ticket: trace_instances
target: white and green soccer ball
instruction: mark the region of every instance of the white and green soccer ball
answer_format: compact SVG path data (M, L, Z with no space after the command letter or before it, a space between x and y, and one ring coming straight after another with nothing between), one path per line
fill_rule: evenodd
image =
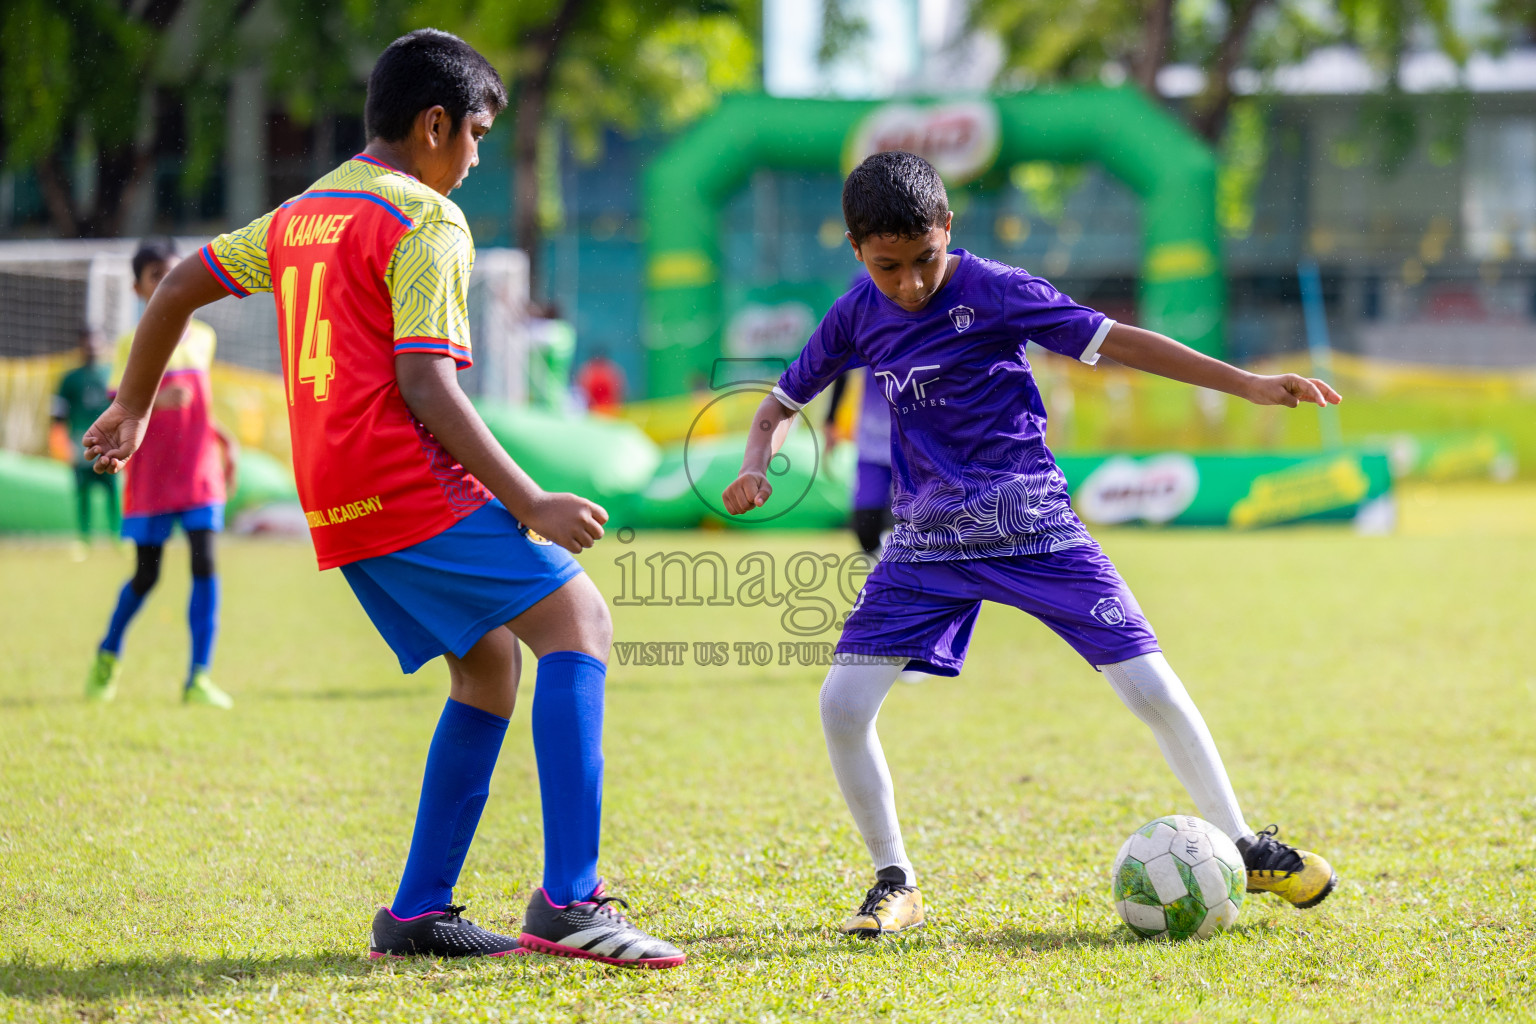
M1140 937L1170 939L1206 938L1237 921L1246 889L1246 874L1242 857L1232 841L1214 826L1198 817L1180 815L1160 817L1136 830L1121 847L1113 865L1113 897L1117 911L1128 926Z

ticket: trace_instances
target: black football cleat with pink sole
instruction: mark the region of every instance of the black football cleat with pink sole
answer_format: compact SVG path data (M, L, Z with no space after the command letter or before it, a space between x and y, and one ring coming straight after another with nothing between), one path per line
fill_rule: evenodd
M590 898L563 906L553 905L542 887L532 895L519 943L523 952L592 960L611 965L636 968L662 969L680 966L687 956L673 945L644 933L628 921L614 904L629 907L623 900L605 895L600 885Z
M520 952L518 939L489 931L460 916L464 906L448 906L442 911L430 912L404 919L396 917L388 907L380 907L374 918L369 943L369 955L371 959L425 956L448 958L481 956L500 957Z

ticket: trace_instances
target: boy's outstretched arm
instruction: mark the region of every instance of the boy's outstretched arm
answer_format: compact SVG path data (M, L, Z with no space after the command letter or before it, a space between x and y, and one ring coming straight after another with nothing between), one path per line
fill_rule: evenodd
M395 357L396 377L403 399L413 415L442 444L443 448L492 492L521 523L575 554L602 538L608 515L602 507L575 494L545 492L517 465L495 439L458 384L455 361L451 356L422 353L402 353Z
M156 288L136 328L129 358L113 402L86 432L82 440L87 458L92 459L97 473L117 473L142 442L165 368L196 310L230 294L199 260L187 259L177 264Z
M1324 381L1293 374L1264 375L1254 374L1198 352L1170 338L1148 330L1117 323L1110 329L1099 350L1104 355L1124 365L1186 383L1228 393L1259 405L1283 405L1295 408L1301 401L1323 406L1340 403L1342 397Z
M740 475L723 493L723 500L728 512L738 515L763 505L773 491L766 477L768 464L782 445L796 414L771 394L764 398L754 417L747 444Z

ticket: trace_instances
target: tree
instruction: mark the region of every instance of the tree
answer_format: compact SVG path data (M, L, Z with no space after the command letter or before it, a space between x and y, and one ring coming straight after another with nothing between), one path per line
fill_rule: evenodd
M1358 48L1382 75L1388 92L1397 88L1398 70L1417 29L1427 29L1443 51L1461 63L1470 54L1469 43L1458 34L1446 0L1342 0L1331 6L1300 0L974 0L970 15L972 27L994 32L1006 47L1002 84L1024 85L1040 81L1098 80L1107 73L1124 75L1155 97L1159 72L1173 63L1192 64L1204 72L1205 86L1184 111L1192 128L1212 143L1222 138L1235 101L1233 74L1245 68L1264 75L1323 46L1342 44ZM1512 7L1530 0L1506 0Z
M1400 85L1403 59L1414 46L1430 41L1460 66L1476 48L1497 49L1536 26L1536 0L1495 0L1491 38L1468 40L1458 31L1447 0L1341 0L1329 5L1307 0L972 0L970 27L994 33L1004 44L1005 60L999 76L1000 87L1026 87L1036 82L1127 79L1156 99L1160 73L1172 64L1193 65L1203 74L1203 89L1186 103L1171 104L1193 130L1219 150L1218 216L1227 233L1241 237L1252 227L1253 201L1267 158L1267 127L1262 94L1272 71L1299 62L1321 47L1344 45L1360 52L1382 84L1361 106L1361 136L1375 137L1378 168L1391 174L1414 148L1420 117ZM1247 95L1240 95L1234 84L1241 75L1249 76Z
M145 121L152 127L158 96L143 83L158 42L180 7L180 0L151 0L131 11L102 0L10 0L0 24L0 147L7 168L33 167L50 216L58 232L70 237L117 232L125 200L145 172L150 157ZM95 182L93 203L86 207L77 201L72 169L77 154L87 156Z
M436 17L441 27L456 29L491 58L505 74L513 101L514 198L512 224L515 241L529 255L535 295L543 291L541 239L552 218L541 191L541 170L556 161L562 131L579 157L593 159L600 155L603 133L610 128L633 134L647 128L666 130L678 128L711 109L722 93L755 88L759 83L756 39L760 14L756 0L705 3L670 0L519 0L441 0L417 8L418 16Z
M321 109L362 105L357 72L401 29L409 0L247 0L224 4L187 4L180 0L7 0L0 26L0 159L8 169L33 169L56 232L69 238L119 234L128 202L150 170L157 134L165 118L179 115L186 142L182 187L192 191L205 181L224 142L223 106L231 74L251 65L263 66L284 110L303 123ZM77 180L83 166L88 182Z

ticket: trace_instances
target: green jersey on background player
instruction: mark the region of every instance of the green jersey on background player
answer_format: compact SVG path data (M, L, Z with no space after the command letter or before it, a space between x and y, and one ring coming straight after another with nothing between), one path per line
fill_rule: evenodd
M69 445L74 449L73 464L77 503L77 527L82 546L76 549L78 557L84 556L83 544L90 541L92 530L92 491L99 490L104 496L108 534L115 537L120 526L120 507L116 477L94 473L91 462L84 458L81 443L84 433L110 404L110 365L103 361L103 341L97 333L86 327L81 333L80 342L81 364L61 378L52 401L52 422L67 433Z

